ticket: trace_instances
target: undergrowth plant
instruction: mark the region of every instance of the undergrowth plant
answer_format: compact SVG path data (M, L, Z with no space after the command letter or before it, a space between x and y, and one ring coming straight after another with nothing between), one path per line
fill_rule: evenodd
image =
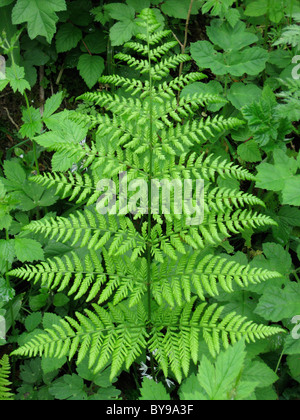
M243 265L219 254L218 247L250 228L257 229L276 224L271 218L259 212L258 208L265 204L256 197L241 190L219 187L216 179L233 179L245 183L256 180L251 173L233 163L206 153L205 146L207 136L216 136L239 127L243 124L238 118L203 117L199 110L205 111L208 105L222 102L225 98L212 94L187 95L178 100L178 91L205 76L195 72L172 79L168 77L177 66L192 60L188 54L173 54L172 50L177 44L170 31L160 31L154 12L146 8L139 16L140 33L136 42L125 43L125 50L114 58L141 72L141 76L131 79L115 75L101 77L101 83L114 86L119 94L105 91L84 94L80 99L97 108L98 114L71 112L64 122L60 117L52 121L52 130L34 138L37 143L55 153L55 162L69 162L65 166L71 168L73 161L78 169L65 173L56 171L34 176L32 180L44 186L55 188L62 198L76 202L76 209L64 217L45 217L31 222L24 231L71 245L73 251L61 257L55 257L35 265L24 265L11 271L10 276L28 280L59 292L65 291L76 300L84 302L84 311L67 316L51 328L35 335L12 353L16 356L76 357L78 365L88 356L90 369L97 373L111 363L111 380L124 368L128 369L141 356L149 355L153 377L161 370L166 377L171 371L179 382L189 373L191 362L197 364L199 357L199 341L204 340L213 356L241 339L251 342L278 334L284 330L264 324L257 324L235 313L223 313L223 309L213 299L221 292L231 293L241 288L280 277L279 273ZM204 221L194 226L190 222L190 214L177 214L175 207L169 214L151 214L151 193L147 195L146 209L141 205L136 215L125 214L120 198L114 203L118 214L101 214L96 204L103 193L97 186L101 179L109 177L119 186L123 183L120 175L126 172L128 181L146 180L149 192L154 179L205 181L204 194ZM66 138L61 126L74 128L73 138ZM88 129L92 132L91 140L81 141Z
M11 382L9 381L10 369L9 359L7 355L4 355L0 360L0 401L7 400L13 400L13 395L10 390L10 388Z

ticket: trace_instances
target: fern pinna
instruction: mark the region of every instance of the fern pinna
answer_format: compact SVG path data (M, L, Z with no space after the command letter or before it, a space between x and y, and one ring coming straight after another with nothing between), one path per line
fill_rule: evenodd
M111 379L124 367L128 369L146 350L151 357L151 366L162 370L166 377L171 370L179 382L188 374L191 362L198 363L199 341L204 340L213 356L222 348L243 338L248 342L262 339L281 332L279 328L257 324L235 313L224 313L224 308L210 301L222 291L229 292L278 277L278 273L245 266L217 254L216 249L225 240L250 228L263 227L274 223L272 219L252 209L263 204L259 199L250 194L217 186L216 178L229 178L242 181L254 180L253 175L244 169L200 150L208 139L238 127L243 123L236 118L210 117L203 118L198 110L207 105L224 101L223 96L194 94L178 98L178 92L190 84L205 77L202 73L195 72L172 79L167 77L179 64L192 60L187 54L172 55L170 51L177 45L169 31L161 31L151 9L145 9L140 16L141 33L137 37L137 41L125 44L125 51L115 57L141 73L140 79L130 79L116 75L101 77L101 83L115 85L114 92L105 91L84 94L80 99L98 109L98 113L71 113L72 124L78 127L88 127L93 134L91 142L67 142L56 132L45 133L35 139L38 143L64 157L73 158L79 170L66 173L54 172L32 177L35 182L54 188L61 197L77 204L77 209L67 217L48 217L33 222L25 228L28 232L69 244L74 249L71 253L33 265L27 265L14 269L9 275L40 283L50 289L65 291L76 300L84 297L89 304L82 313L76 312L75 317L67 316L57 325L38 334L14 352L15 355L30 356L44 355L59 358L66 356L77 358L77 364L88 356L90 368L97 372L111 363ZM96 211L96 205L102 193L97 186L99 180L109 176L120 187L124 172L130 181L143 179L150 188L153 179L205 179L204 196L204 218L202 224L194 225L188 222L189 214L178 215L173 207L170 214L151 213L151 193L146 205L148 211L139 210L134 215L126 214L120 199L116 200L116 214L106 214ZM125 52L131 49L135 52L134 57ZM135 58L141 53L142 59Z
M13 394L12 394L10 389L11 383L9 380L10 370L9 358L6 354L0 360L0 401L9 400L13 400Z

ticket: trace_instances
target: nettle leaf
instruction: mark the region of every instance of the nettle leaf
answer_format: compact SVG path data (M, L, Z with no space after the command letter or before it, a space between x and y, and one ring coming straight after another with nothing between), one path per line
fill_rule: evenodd
M30 38L33 39L39 36L44 36L50 44L56 30L56 24L58 20L57 12L66 10L66 4L65 0L18 0L12 11L12 20L13 24L21 24L27 21L28 25L28 33Z
M14 241L16 255L18 259L22 262L26 261L31 262L41 260L45 259L44 258L44 253L43 251L40 243L34 240L25 238L16 238Z
M82 37L82 31L71 23L66 23L61 26L58 31L56 35L56 49L58 53L69 51L77 46Z
M140 389L141 395L140 400L170 400L170 396L167 392L165 388L162 383L157 383L154 379L144 378L142 385Z
M79 57L78 68L80 74L90 89L97 83L104 70L105 66L104 59L99 56L95 56L87 54L84 54Z

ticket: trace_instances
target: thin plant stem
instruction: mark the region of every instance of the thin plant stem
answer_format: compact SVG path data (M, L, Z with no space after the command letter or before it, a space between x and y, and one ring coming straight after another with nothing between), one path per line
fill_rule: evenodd
M275 372L277 374L280 367L281 362L284 354L284 350L283 350L280 356L276 367Z
M181 51L184 55L188 40L188 32L190 19L194 0L191 0L185 26L185 33L184 42L185 43L181 44ZM183 68L183 63L180 64L179 73L179 78L182 74Z

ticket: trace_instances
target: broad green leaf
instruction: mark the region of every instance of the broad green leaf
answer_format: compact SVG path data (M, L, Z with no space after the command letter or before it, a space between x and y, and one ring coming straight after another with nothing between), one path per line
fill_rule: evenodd
M287 357L287 362L291 375L293 379L300 383L300 355L292 355Z
M243 83L234 83L231 87L227 95L228 98L234 106L236 108L239 110L244 106L254 102L260 100L262 94L262 90L254 84L250 84L246 85Z
M205 390L210 400L225 400L230 399L231 392L235 386L238 377L241 373L244 365L246 353L245 350L245 345L243 341L240 341L234 345L228 348L227 350L220 353L214 366L204 355L200 364L198 376L197 377L200 384Z
M18 259L23 262L27 261L31 262L39 260L43 260L44 256L44 252L43 251L40 243L34 240L25 238L15 238L14 242L16 254Z
M9 5L15 1L13 0L0 0L0 7L3 7Z
M133 20L135 17L135 9L132 7L128 5L120 3L110 3L112 4L105 5L105 10L109 13L110 17L116 20L124 21L127 20Z
M257 17L265 15L268 11L268 0L260 0L258 1L253 1L246 7L245 14L246 16Z
M61 119L57 119L53 125L54 131L47 132L35 138L36 142L50 151L59 150L53 155L52 162L52 169L55 171L66 171L72 168L73 164L78 162L84 156L84 151L82 147L77 147L77 145L85 139L87 134L88 128L86 127L82 127L80 124L65 118ZM64 147L65 145L69 147Z
M58 400L86 400L87 396L84 390L84 382L82 378L75 374L70 375L65 375L53 382L49 390L52 395Z
M299 358L300 350L300 339L295 339L292 334L292 332L290 332L288 336L286 338L284 348L284 353L290 355L297 355ZM300 332L300 328L297 328L297 334L299 334Z
M103 57L97 56L93 56L88 54L84 54L79 57L78 68L80 74L86 83L90 90L95 84L96 84L103 72L105 66Z
M211 43L207 41L199 41L191 45L191 55L200 68L210 68L212 72L218 75L232 74L233 75L239 77L246 73L250 75L257 75L264 70L268 57L268 52L259 47L247 48L242 51L231 51L223 54L216 51Z
M180 400L206 400L206 399L205 395L201 392L201 388L197 377L195 374L191 374L187 379L186 378L180 387L179 392Z
M13 220L11 216L2 210L0 208L0 230L5 229L9 229Z
M65 0L18 0L12 11L12 23L17 24L28 23L28 33L30 38L33 39L39 36L45 37L50 44L56 30L56 24L58 20L57 12L66 10L66 4Z
M66 362L67 362L67 358L66 357L58 358L52 358L43 356L41 364L42 368L44 374L48 374L57 370L61 369Z
M291 256L288 251L285 250L282 245L275 243L271 243L265 242L262 247L264 255L259 255L254 258L250 264L251 267L262 268L271 271L275 271L278 273L282 274L282 276L262 283L261 284L248 286L247 289L260 294L268 293L269 288L275 286L281 290L281 288L289 283L289 278L292 268L292 260Z
M135 21L130 19L126 19L116 23L111 27L110 32L110 38L113 46L118 46L122 45L131 39L134 34L136 29L136 25Z
M2 80L0 78L0 92L5 89L6 85L7 86L9 82L10 81L6 79Z
M92 22L93 18L90 12L93 6L93 4L91 0L72 0L72 1L68 3L67 11L68 11L70 17L70 21L74 24L78 26L81 26L87 29Z
M296 173L297 169L297 163L295 159L287 157L284 151L278 149L274 153L274 164L270 164L264 162L258 166L257 182L256 183L257 187L273 191L282 191L285 187L287 181L291 181L294 177ZM286 193L288 198L296 199L293 194L293 185L291 185L290 191L288 188ZM286 202L283 204L291 204L293 203Z
M283 198L282 203L296 206L300 206L300 175L297 175L290 179L287 179L282 190L282 194Z
M48 118L57 111L57 110L60 106L62 102L63 96L63 92L59 92L59 93L53 95L49 98L46 100L44 108L43 118L44 120Z
M102 401L115 400L119 398L117 398L120 394L122 392L113 386L109 386L111 387L104 388L100 388L97 392L97 393L89 397L88 400L98 400Z
M25 80L25 72L24 67L19 67L21 66L14 65L13 67L9 68L6 69L6 76L15 94L18 90L23 96L23 94L26 89L30 90L30 86L27 80Z
M63 293L56 293L53 300L53 305L56 307L61 307L65 305L69 302L70 299Z
M7 283L6 279L5 279L0 276L0 302L9 302L14 297L15 293L14 289L10 286ZM1 328L0 330L0 346L1 344Z
M274 287L269 288L267 292L262 296L255 312L262 316L264 319L270 320L274 322L278 322L285 319L292 319L296 315L300 315L300 284L294 283L290 283L283 289L278 288Z
M262 16L268 14L271 21L275 23L279 23L282 19L284 15L283 9L284 5L281 1L275 0L258 0L260 1L255 1L251 3L246 7L245 14L247 16L253 17L257 17Z
M41 310L44 306L46 306L48 299L48 295L43 293L33 296L34 295L30 295L29 300L29 306L32 311L37 311Z
M177 18L186 20L188 15L189 8L191 3L190 0L167 0L165 1L164 1L161 7L162 12L169 16ZM197 14L201 6L201 1L197 0L195 0L193 4L192 10L192 14Z
M58 31L56 35L56 48L58 53L69 51L77 46L82 37L82 31L71 23L66 23L61 26Z
M97 30L97 31L91 34L87 35L84 39L84 44L81 49L82 51L86 52L86 46L92 54L100 54L106 51L107 47L108 40L106 35L103 31Z
M256 142L253 140L251 140L238 146L237 151L238 155L242 158L241 159L247 162L259 162L262 160L262 156L258 146Z
M0 255L1 259L2 259L10 264L12 264L13 260L14 260L15 254L14 240L12 239L8 240L0 239Z
M28 108L24 109L22 115L22 119L24 123L20 128L20 132L23 137L27 137L31 139L33 139L35 135L40 133L43 127L41 115L39 109L35 109L35 108L31 106Z
M207 34L211 42L216 45L220 47L225 51L239 50L252 44L258 41L258 37L254 34L250 32L246 31L246 24L241 21L238 22L234 28L233 28L227 23L220 20L214 20L211 24L207 29Z
M270 387L262 388L257 388L255 391L256 400L259 401L276 401L278 400L278 396L274 388L274 386L268 386Z
M235 0L206 0L205 3L202 8L202 13L205 14L209 12L210 10L211 15L214 16L218 16L222 13L223 9L227 9L231 7L233 5L234 1Z
M7 179L8 180L14 183L21 184L25 182L26 178L26 174L24 170L20 164L15 160L10 161L6 160L4 163L4 172Z
M170 395L167 393L165 388L162 383L157 383L152 379L144 378L142 385L140 389L141 395L140 400L170 400Z
M248 363L245 368L242 375L242 379L246 381L257 382L257 387L261 388L265 388L275 383L279 379L275 372L264 362L257 360L255 360Z
M141 12L143 9L151 7L150 6L150 0L126 0L126 3L131 7L137 12Z
M42 313L40 312L35 312L30 315L26 317L25 322L26 331L31 332L37 328L42 321Z

